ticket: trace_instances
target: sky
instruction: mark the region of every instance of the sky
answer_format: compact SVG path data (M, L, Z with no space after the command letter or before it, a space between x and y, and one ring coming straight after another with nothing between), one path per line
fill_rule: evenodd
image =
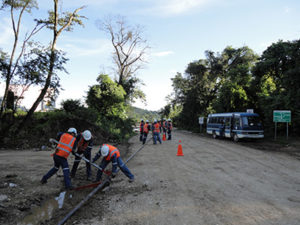
M60 107L60 102L69 99L80 99L83 103L90 86L97 84L96 78L101 73L109 74L113 79L112 66L112 54L113 48L108 35L99 29L96 21L102 20L109 15L123 15L129 25L141 25L144 29L143 35L151 48L147 53L147 64L137 74L144 84L140 86L146 95L146 104L138 101L132 105L149 110L158 110L164 107L167 103L166 97L172 93L172 79L178 72L183 74L189 63L201 59L205 59L205 51L210 50L216 52L222 52L228 45L236 48L247 46L260 55L268 46L280 40L287 41L292 41L300 38L300 0L295 0L64 0L59 2L59 10L71 12L83 5L87 6L78 13L88 18L83 20L85 27L75 26L73 32L65 32L58 38L57 47L66 52L69 60L65 66L69 74L59 73L63 89L56 102L56 106ZM3 9L0 13L0 47L3 51L11 52L13 40L13 35L8 11ZM26 15L21 30L23 34L33 28L33 18L46 18L48 10L53 8L53 1L38 0L39 10L33 10L31 15ZM34 38L45 44L50 43L52 36L52 31L45 29ZM29 92L23 103L27 108L38 94L36 89ZM1 84L0 96L3 96L3 80L0 80Z

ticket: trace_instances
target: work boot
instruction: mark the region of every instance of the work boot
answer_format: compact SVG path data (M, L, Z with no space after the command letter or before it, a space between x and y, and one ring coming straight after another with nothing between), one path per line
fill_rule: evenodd
M46 184L47 182L47 180L43 179L41 179L40 183L42 184Z
M68 186L70 187L66 187L66 190L74 190L74 187L72 186Z
M134 182L135 178L133 178L135 177L131 178L128 180L130 184L131 183Z

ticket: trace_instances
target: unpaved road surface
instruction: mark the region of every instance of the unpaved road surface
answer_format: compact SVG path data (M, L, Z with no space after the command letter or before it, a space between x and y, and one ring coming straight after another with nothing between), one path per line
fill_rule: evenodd
M127 178L120 172L107 189L98 192L73 215L65 224L101 224L112 225L121 224L136 225L140 224L159 225L192 225L196 224L211 225L300 225L300 162L297 157L279 152L262 151L240 145L227 140L216 140L181 131L175 131L171 141L165 141L161 144L153 145L151 140L127 165L136 178L135 183L128 183ZM49 203L63 191L62 176L53 176L44 186L39 183L40 178L52 167L51 151L31 151L0 151L0 224L57 224L69 212L87 195L94 189L67 192L61 209ZM89 183L85 178L85 165L82 161L76 177L72 182L75 187ZM137 137L133 137L130 141L131 145L127 154L123 154L123 161L142 146ZM180 139L184 156L176 156ZM93 149L93 156L97 152L98 146ZM68 163L72 166L72 156ZM93 168L93 176L97 172ZM46 208L47 212L41 212Z

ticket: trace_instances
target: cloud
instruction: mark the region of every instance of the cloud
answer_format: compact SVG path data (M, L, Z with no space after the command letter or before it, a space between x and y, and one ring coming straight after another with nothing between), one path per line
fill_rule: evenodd
M289 7L285 7L284 9L284 13L289 14L291 12L291 8Z
M111 44L109 40L107 39L81 39L68 38L64 39L64 44L61 45L60 49L61 49L74 57L89 56L93 56L103 54L110 54L112 50Z
M164 51L160 52L152 53L153 57L154 56L162 57L167 56L175 53L172 51Z
M147 7L147 8L144 12L146 11L148 13L167 16L177 15L189 12L189 11L197 9L206 5L209 3L215 2L217 0L163 0L165 1L157 0L152 0L146 1L150 3L147 5L152 7Z
M3 45L7 45L11 43L11 39L12 40L14 36L13 32L11 28L12 27L7 25L11 23L11 22L9 18L7 16L6 18L2 18L0 22L0 34L1 32L0 39L0 43L3 47Z

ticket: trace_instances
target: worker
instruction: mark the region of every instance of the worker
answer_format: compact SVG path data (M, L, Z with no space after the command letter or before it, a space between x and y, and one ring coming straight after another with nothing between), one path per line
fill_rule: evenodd
M77 142L78 142L77 147L77 152L75 152L79 155L75 155L75 158L73 166L71 172L71 178L74 178L79 164L81 160L82 156L83 156L90 161L91 161L91 152L93 145L93 140L91 132L89 130L85 130L84 132L78 134L76 138ZM86 163L86 170L87 180L91 180L91 164L87 162Z
M140 141L143 141L143 131L144 121L145 120L141 119L140 126Z
M156 119L154 121L153 130L154 144L157 144L157 139L160 143L161 145L162 143L160 136L160 126Z
M147 119L145 125L144 123L143 132L143 144L145 144L148 134L151 129L150 124L149 126L149 122Z
M61 166L63 171L64 177L65 186L67 190L71 190L73 189L69 175L69 167L67 159L71 152L74 154L76 147L76 140L77 130L74 128L69 128L67 132L66 133L62 132L58 133L58 135L57 139L59 140L56 149L55 153L53 154L54 166L54 167L49 170L47 174L44 175L40 182L43 184L47 183L47 180L52 176L58 171L60 166Z
M168 137L167 140L171 140L171 133L173 128L171 119L168 119L167 128Z
M120 170L129 178L129 182L133 182L134 180L134 176L130 171L128 168L121 159L119 150L114 146L107 144L103 144L100 148L98 153L97 153L92 161L93 163L99 159L99 157L103 156L103 158L100 164L99 165L100 169L98 169L98 170L95 182L97 182L101 180L102 174L104 170L109 163L110 162L112 162L112 177L113 179L116 175L117 171L117 166L119 166Z
M163 129L163 133L166 137L167 127L167 123L166 118L164 118L162 124Z
M162 131L162 124L160 119L158 123L159 123L160 134Z

